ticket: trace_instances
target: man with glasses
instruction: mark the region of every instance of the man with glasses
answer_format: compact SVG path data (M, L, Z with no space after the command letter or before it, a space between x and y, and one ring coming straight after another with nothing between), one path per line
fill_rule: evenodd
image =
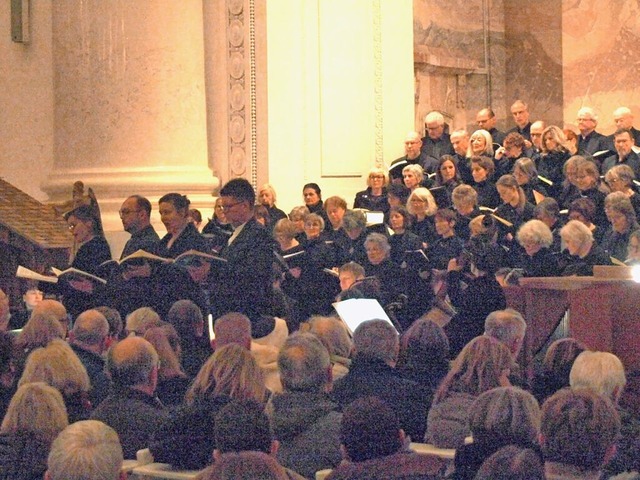
M578 111L577 118L578 127L580 131L578 138L578 155L587 156L593 156L595 153L608 150L607 140L606 137L595 130L598 122L598 118L593 109L589 107L583 107Z
M274 324L264 320L264 315L270 313L272 290L272 265L274 258L275 243L265 228L257 222L254 216L255 192L251 184L244 178L235 178L226 183L220 191L220 205L234 230L226 245L219 254L228 262L215 266L212 272L211 305L213 316L217 318L229 312L238 312L247 315L252 323L252 336L256 338L269 334Z
M123 203L120 209L119 214L125 231L131 234L131 238L126 243L120 258L124 258L138 250L152 251L152 247L159 241L159 237L154 228L150 223L151 203L144 197L138 195L134 195L127 198Z
M631 131L623 128L620 128L614 134L614 146L616 153L613 155L606 158L602 165L601 172L604 176L614 165L628 165L633 171L637 178L640 177L640 157L633 151L634 139Z
M389 169L390 182L393 184L403 185L403 176L402 171L405 166L415 164L419 165L428 173L434 173L438 163L431 158L428 158L422 150L423 143L419 135L416 131L412 131L407 134L404 142L405 148L405 156L399 158L393 161Z
M497 118L494 112L491 108L487 107L480 110L476 116L476 122L479 128L488 131L491 135L494 146L497 145L494 149L499 147L503 144L506 134L500 131L496 128Z

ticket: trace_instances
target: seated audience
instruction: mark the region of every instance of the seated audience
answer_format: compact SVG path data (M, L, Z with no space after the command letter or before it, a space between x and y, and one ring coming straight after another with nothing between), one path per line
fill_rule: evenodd
M514 445L510 445L500 449L488 458L482 465L475 477L475 480L546 480L543 463L539 455L534 450L521 448Z
M278 361L283 392L274 394L271 398L267 408L275 438L280 442L277 458L282 465L295 471L307 478L313 478L316 471L337 466L341 459L339 430L342 414L338 412L338 406L327 397L332 385L330 355L317 337L308 333L294 333L286 341L279 354Z
M550 396L562 388L569 387L569 375L574 361L578 355L588 349L583 343L571 338L563 338L553 342L546 351L542 364L542 368L540 372L534 376L532 383L532 392L539 402L541 404Z
M235 343L218 348L198 373L185 397L185 405L159 427L153 435L149 447L156 461L170 464L177 468L190 469L201 469L212 462L211 454L216 445L213 440L217 413L232 400L253 400L260 403L264 402L266 391L262 374L251 354L244 348Z
M147 330L144 335L144 339L150 342L158 354L160 363L158 369L158 381L155 394L163 404L173 407L183 403L183 398L190 384L190 380L182 368L180 358L181 360L182 350L180 344L180 340L176 331L171 325L168 324L161 327L154 327Z
M204 320L202 310L193 302L189 300L179 300L173 304L168 313L166 318L167 322L173 325L179 336L182 354L181 361L184 371L190 379L196 376L200 369L212 352L208 335L205 335Z
M459 446L456 451L454 462L455 470L452 478L458 480L473 480L482 463L500 448L509 445L515 445L535 451L542 463L542 454L537 444L540 426L540 408L537 401L530 393L515 387L499 387L481 394L474 402L469 412L469 424L473 440L471 444Z
M402 335L400 339L400 347L396 369L399 375L409 380L416 382L430 399L433 395L438 386L449 371L449 342L443 329L433 321L422 318L415 321Z
M105 363L103 355L107 350L109 342L109 325L104 315L97 310L88 310L78 316L69 335L69 342L73 351L82 363L85 368L89 378L91 386L89 393L89 399L94 409L109 393L110 383L105 371Z
M101 422L89 420L74 423L63 430L52 443L47 462L46 480L126 480L126 473L122 472L123 458L123 453L118 436L114 430Z
M90 381L84 366L68 344L60 339L54 339L46 346L34 350L27 359L24 370L18 384L19 386L34 382L43 382L55 388L62 394L65 404L69 422L87 419L91 413L92 407L89 397Z
M468 424L469 412L473 403L480 394L497 387L510 385L508 378L512 364L512 358L508 348L496 339L485 336L475 338L466 345L454 361L449 372L440 385L435 395L432 406L428 413L425 441L442 448L457 448L464 444L465 438L471 434Z
M345 408L341 426L341 440L345 461L329 475L328 480L353 480L365 478L375 480L418 478L423 479L437 479L443 463L435 457L418 454L407 449L405 435L392 408L377 397L363 397L355 401Z
M159 315L152 308L146 307L142 307L137 309L126 316L125 330L128 336L134 335L143 336L147 329L160 326L162 325L162 321Z
M350 358L353 349L353 345L347 329L342 321L335 317L330 317L314 316L301 326L301 331L306 331L313 334L319 338L328 351L332 362L332 378L335 381L345 376L348 372L351 362Z
M601 352L585 351L578 355L573 364L570 374L570 382L571 388L586 388L611 400L619 414L621 427L615 455L604 467L604 472L608 477L630 471L640 473L640 459L638 455L640 451L640 419L630 411L620 406L619 402L627 382L623 364L617 356L608 352Z
M122 337L124 330L124 325L120 313L115 309L109 307L103 306L99 306L94 309L98 311L103 314L107 321L109 325L109 345L122 339Z
M0 427L0 468L5 479L41 480L47 468L47 457L51 445L55 438L69 424L63 399L59 391L52 387L41 382L20 385L10 404Z
M333 397L343 408L359 398L369 396L377 396L391 407L395 412L405 433L415 439L420 439L424 435L426 414L431 400L413 381L401 377L395 369L399 348L399 340L397 330L387 322L382 320L370 320L360 324L353 333L354 357L348 374L334 384Z
M287 480L295 477L288 476L286 470L279 464L275 458L265 453L257 451L244 451L237 453L228 453L220 456L211 469L205 471L203 475L198 477L198 480L225 480L248 479L271 480Z
M490 313L487 317L484 324L484 334L488 336L496 339L505 345L511 353L513 363L509 378L511 383L522 388L528 388L528 384L520 371L517 363L519 355L524 344L524 340L527 326L523 316L516 310L510 308Z
M596 479L601 478L603 466L613 457L616 447L616 440L620 430L620 419L613 404L609 399L583 387L582 389L562 389L546 400L542 407L540 442L545 460L545 472L547 480L578 479Z
M141 337L131 337L123 340L110 349L107 356L107 369L113 382L111 394L92 412L91 418L106 423L118 433L123 448L124 458L135 459L137 451L148 447L151 436L168 417L167 411L154 394L157 383L159 357L152 345Z
M0 332L0 418L4 418L7 409L10 401L15 392L16 387L15 368L14 362L15 350L14 337L8 332Z

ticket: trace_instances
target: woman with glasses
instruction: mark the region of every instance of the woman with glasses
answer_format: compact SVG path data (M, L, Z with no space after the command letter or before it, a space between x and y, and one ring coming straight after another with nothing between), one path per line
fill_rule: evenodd
M389 182L388 171L379 167L374 167L369 172L367 183L367 189L356 194L354 202L354 208L360 208L372 211L380 211L387 213L390 207L387 198L387 186Z
M424 250L433 242L437 239L437 235L435 231L434 215L437 210L437 206L432 194L427 188L419 187L412 192L407 203L407 210L415 219L410 229L414 233L420 238L423 243Z
M608 170L605 176L605 181L611 190L611 192L622 192L628 197L632 204L636 213L636 217L640 217L640 195L637 194L634 187L635 173L630 166L622 164L621 165L617 165Z
M605 202L605 213L610 223L610 227L606 234L601 247L612 257L623 262L627 259L630 234L640 228L636 219L636 213L628 197L623 192L613 192L606 197Z

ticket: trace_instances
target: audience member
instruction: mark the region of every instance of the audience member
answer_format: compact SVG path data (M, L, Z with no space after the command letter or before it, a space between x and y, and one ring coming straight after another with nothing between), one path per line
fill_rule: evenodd
M435 395L432 406L428 413L425 441L443 448L456 448L463 445L465 438L471 434L468 424L469 412L473 403L480 394L497 387L510 385L508 378L512 364L512 359L510 351L504 344L493 338L485 336L475 338L466 345L454 361L449 372L440 385Z
M109 342L109 325L104 315L97 310L87 310L78 316L70 333L69 340L72 349L84 366L88 375L91 386L89 396L91 403L94 408L109 394L110 382L106 374L103 355L107 350Z
M417 454L407 449L405 435L392 408L377 397L363 397L355 401L345 409L341 425L341 441L345 461L328 476L329 480L353 480L366 478L379 480L416 478L425 479L437 479L443 463L435 457Z
M301 331L307 331L319 338L328 351L332 362L332 377L334 381L338 380L347 374L351 363L350 359L353 348L353 344L350 338L349 333L343 322L335 317L331 317L313 316L307 322L301 326Z
M413 439L420 439L424 436L426 415L431 399L415 382L401 377L395 369L399 351L399 334L391 324L383 320L370 320L360 324L353 333L354 357L349 372L346 376L335 383L332 396L344 408L360 397L375 396L381 399L394 410L404 431Z
M126 473L122 472L123 456L123 451L117 434L113 429L101 422L90 420L85 420L70 425L63 430L52 443L48 458L45 480L126 480Z
M143 336L147 329L162 325L162 321L159 315L152 308L146 307L142 307L132 312L126 317L125 330L128 336L134 335Z
M72 423L79 420L86 420L90 415L92 407L89 397L90 379L84 366L68 344L60 339L54 339L45 347L41 347L34 350L27 359L24 370L18 384L19 386L34 382L44 382L58 390L63 396L69 421Z
M308 333L294 333L287 340L281 350L278 359L283 392L274 394L267 407L275 437L281 443L277 458L282 465L295 471L307 478L313 478L316 471L337 466L341 459L339 430L342 414L337 411L337 405L330 400L327 393L331 390L332 382L330 355L317 337Z
M547 480L576 479L596 479L601 478L603 466L614 456L616 445L616 439L620 430L620 419L613 404L609 399L590 390L591 389L562 389L546 400L542 407L540 442L545 460L545 471Z
M541 404L549 397L561 389L570 386L569 377L575 358L588 348L583 343L578 341L573 338L562 338L551 343L544 356L540 373L535 375L532 382L532 392L539 402Z
M511 371L510 380L512 384L524 388L528 387L525 379L521 376L521 372L517 371L517 365L518 357L523 346L527 325L522 315L514 309L508 308L509 309L495 311L489 314L486 319L484 325L484 334L488 336L496 339L505 345L511 353L513 363Z
M0 418L4 418L7 408L16 389L14 357L15 357L15 348L14 337L8 332L0 331Z
M149 447L156 461L169 463L178 468L195 469L203 468L213 460L211 454L216 445L213 440L217 413L232 400L251 400L262 403L265 399L266 392L262 372L246 348L236 344L229 344L218 348L204 365L194 380L185 397L185 405L161 425L154 434Z
M198 480L228 480L245 479L268 480L286 480L295 477L290 477L282 466L278 464L277 460L271 456L265 453L256 451L246 451L238 453L228 453L220 456L211 469L206 470L203 475L198 477Z
M148 447L151 436L168 417L166 409L154 395L158 378L158 354L149 342L139 337L130 337L123 340L110 349L107 356L107 369L113 383L112 393L93 411L91 418L105 423L114 429L119 435L125 458L134 460L137 451Z
M5 479L41 480L47 468L47 457L51 444L59 433L69 424L63 399L59 391L52 387L42 382L24 384L19 387L10 403L6 414L0 427L0 468Z
M530 449L523 449L514 445L510 445L500 449L488 458L482 465L475 477L475 480L546 480L543 463L537 453Z
M186 374L191 378L195 376L212 352L211 346L208 337L204 335L204 320L202 311L195 303L190 300L179 300L173 304L168 313L166 318L167 322L173 325L179 336L182 355L181 360L182 366Z

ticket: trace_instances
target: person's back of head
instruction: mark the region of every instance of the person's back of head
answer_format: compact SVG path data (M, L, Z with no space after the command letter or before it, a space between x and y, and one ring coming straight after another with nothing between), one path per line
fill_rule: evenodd
M397 360L399 349L399 339L398 334L394 327L388 322L383 320L375 319L362 322L356 329L353 334L353 340L356 357L364 357L377 359L383 361L393 367Z
M475 480L545 480L544 466L538 454L534 451L530 449L523 449L513 445L509 445L500 449L490 456L482 465L475 476Z
M107 369L115 386L120 387L150 386L152 382L152 370L157 369L159 356L151 344L146 340L141 337L128 337L117 344L110 349L107 356Z
M253 451L259 451L270 454L273 447L273 438L270 424L263 405L253 400L244 400L240 401L233 401L225 406L216 414L214 431L216 458L221 454L232 452Z
M116 340L120 339L120 337L124 329L122 318L118 310L105 306L101 306L94 309L98 311L103 314L107 321L109 325L109 335L112 339Z
M584 351L577 356L570 371L570 386L573 388L588 388L601 395L608 397L616 404L626 384L626 378L623 364L617 356L608 352L602 352Z
M251 321L246 315L236 312L230 312L216 319L214 323L215 347L217 349L229 344L237 344L247 349L251 348Z
M546 461L569 465L585 471L599 470L614 453L616 440L620 429L620 421L619 416L612 402L607 398L589 389L567 389L559 391L545 401L542 407L540 444Z
M334 317L313 316L300 328L307 328L307 331L317 336L322 342L328 350L330 355L335 355L347 358L351 355L352 343L348 331L342 322L338 319Z
M84 312L78 316L70 333L70 337L74 343L99 348L101 352L105 346L105 342L109 334L109 325L107 320L103 314L97 310L92 309Z
M42 300L33 310L29 319L23 328L16 341L19 348L24 349L30 349L47 345L52 339L57 338L64 339L67 333L63 323L67 322L67 313L65 308L60 302L53 300Z
M400 427L398 419L392 408L377 397L364 397L354 401L345 408L341 423L341 441L348 459L354 462L358 462L387 456L398 452L404 444L404 434Z
M120 473L123 461L123 451L117 434L112 428L101 422L93 420L87 420L73 423L63 430L53 442L48 458L46 480L114 480L125 477Z
M133 334L142 336L148 328L160 326L162 323L160 316L152 309L148 307L141 307L130 313L126 318L126 330L129 335Z
M442 365L448 368L448 364L450 355L450 347L448 339L443 329L437 324L431 320L422 318L415 321L403 334L400 340L400 345L399 364L405 365L419 369Z
M184 299L175 302L168 311L167 320L176 330L182 339L193 339L191 338L202 336L203 332L204 322L202 311L193 301Z
M507 346L512 353L515 359L518 355L522 346L526 330L526 322L520 313L513 309L507 309L492 312L487 317L484 325L485 331L485 335L495 338Z
M282 384L285 391L296 391L319 392L330 388L331 382L331 365L329 353L324 345L315 335L308 333L295 333L288 337L278 355L278 367Z
M271 456L262 452L247 451L236 453L228 453L220 456L211 468L206 470L201 480L235 480L240 479L263 480L286 480L289 478L284 468Z
M3 387L8 388L12 386L14 377L14 372L13 363L15 352L14 338L12 334L4 331L0 331L0 383Z
M523 446L536 444L540 427L540 410L537 400L529 393L516 387L498 387L483 393L475 400L469 412L469 424L474 441L482 443L515 444Z

